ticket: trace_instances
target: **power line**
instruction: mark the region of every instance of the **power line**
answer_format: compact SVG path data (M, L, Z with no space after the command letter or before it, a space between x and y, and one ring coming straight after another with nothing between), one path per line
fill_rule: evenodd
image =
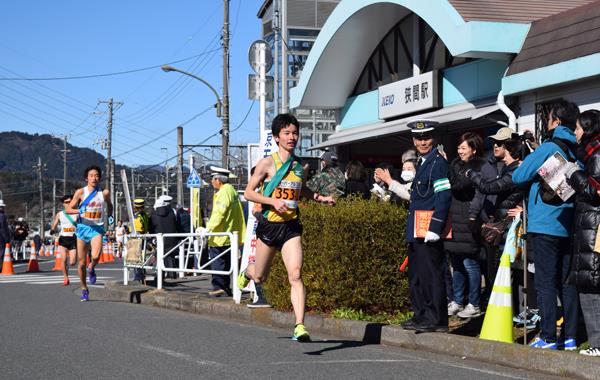
M166 63L161 64L142 68L123 71L109 73L99 74L95 74L78 76L58 77L34 78L10 77L0 77L0 81L48 81L65 80L88 79L93 78L115 76L134 73L159 68ZM174 61L167 63L168 64L173 64L182 62L202 56L202 55L211 53L211 52L220 50L220 47L213 50L197 55Z

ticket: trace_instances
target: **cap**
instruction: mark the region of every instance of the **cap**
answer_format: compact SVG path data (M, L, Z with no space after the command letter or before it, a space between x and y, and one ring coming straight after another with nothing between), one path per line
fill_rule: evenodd
M210 165L211 177L216 175L229 176L231 173L232 172L227 169L215 166L211 166Z
M435 128L435 126L439 124L439 123L435 121L421 120L416 120L418 121L414 121L407 123L407 127L410 128L412 133L419 133L417 134L428 132L433 132Z
M137 207L143 207L145 204L145 200L140 198L136 198L138 199L134 199L134 205Z
M0 207L5 207L6 205L3 200L4 199L0 199Z
M489 136L489 138L498 141L502 141L510 139L515 132L512 128L506 127L502 127L497 131L495 135Z
M171 202L173 198L171 196L167 195L161 195L159 198L160 201L161 199L164 203L168 203Z
M320 159L326 162L336 162L338 161L338 157L336 153L325 151L320 157Z

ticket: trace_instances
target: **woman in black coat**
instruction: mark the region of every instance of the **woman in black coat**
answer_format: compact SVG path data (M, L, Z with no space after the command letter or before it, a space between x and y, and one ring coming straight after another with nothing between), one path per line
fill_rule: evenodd
M579 159L586 166L582 172L575 164L570 164L570 169L567 173L568 182L576 190L574 251L569 280L577 286L589 341L590 349L580 350L580 354L591 356L600 356L600 253L597 244L597 234L600 223L600 197L597 192L600 188L600 111L594 110L582 112L577 121L575 132L579 146Z
M367 199L370 197L370 193L368 187L366 183L366 172L362 163L359 161L354 160L349 162L346 168L345 175L346 180L345 185L345 191L344 196L356 195L362 197L363 199Z
M469 211L476 192L475 186L465 174L468 171L480 171L481 167L485 164L485 160L481 157L483 153L483 141L481 136L468 132L461 136L457 150L459 157L452 161L449 172L449 179L451 184L452 202L450 209L450 219L452 226L452 239L444 241L444 248L449 254L453 269L453 281L454 299L448 304L448 316L457 314L462 318L468 318L480 315L481 277L481 271L478 259L481 248L480 240L477 232L473 231L473 223L469 221ZM463 308L465 297L469 303Z

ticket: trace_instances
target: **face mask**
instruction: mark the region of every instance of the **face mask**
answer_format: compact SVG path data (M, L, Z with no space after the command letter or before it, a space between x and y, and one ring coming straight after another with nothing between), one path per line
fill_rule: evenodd
M401 177L405 182L409 182L413 180L415 175L416 174L412 171L408 170L406 171L402 171L401 176Z

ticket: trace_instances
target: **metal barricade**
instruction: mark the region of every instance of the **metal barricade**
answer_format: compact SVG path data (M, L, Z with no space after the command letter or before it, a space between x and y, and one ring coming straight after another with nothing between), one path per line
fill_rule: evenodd
M127 263L124 259L124 284L127 285L128 281L128 269L136 268L141 269L156 270L157 289L162 289L163 285L163 276L164 272L171 272L178 273L180 278L184 277L184 273L201 274L231 275L233 299L236 303L240 303L241 297L241 290L238 288L236 279L239 273L238 260L239 251L238 236L238 232L211 232L203 235L192 233L145 234L135 236L145 240L146 242L152 238L156 238L156 253L145 258L144 262L136 264ZM203 265L200 265L201 248L205 239L211 236L229 236L231 244L230 248L217 256L211 259ZM208 269L213 262L224 255L230 255L231 263L229 271L219 271ZM173 254L178 250L178 268L166 268L164 264L164 258ZM183 238L180 242L167 252L165 252L164 245L164 238L169 237ZM190 256L198 256L199 268L189 269L186 267ZM155 262L151 263L154 256Z

